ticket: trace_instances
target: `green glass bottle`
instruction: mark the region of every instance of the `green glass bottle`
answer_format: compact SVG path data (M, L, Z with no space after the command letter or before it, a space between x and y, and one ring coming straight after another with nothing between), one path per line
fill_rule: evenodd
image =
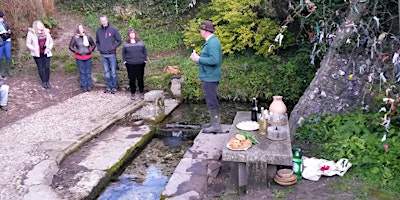
M293 152L293 156L292 159L293 163L292 170L293 168L293 173L297 175L297 180L301 180L302 179L301 175L303 167L302 164L302 153L300 148L295 148Z

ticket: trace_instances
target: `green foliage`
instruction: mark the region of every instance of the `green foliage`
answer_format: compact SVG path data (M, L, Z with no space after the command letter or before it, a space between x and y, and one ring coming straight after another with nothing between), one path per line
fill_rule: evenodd
M168 31L157 29L149 29L145 31L143 31L143 35L140 35L142 40L144 41L149 52L162 52L172 50L177 48L183 45L183 36L182 32L178 31Z
M54 55L53 53L52 60L54 61L58 61L65 62L69 60L69 55L67 54L59 53L55 53Z
M76 62L67 62L64 66L64 71L68 73L75 73L77 68Z
M348 158L353 165L350 171L359 177L368 184L372 184L375 189L387 190L386 194L399 195L397 188L400 183L400 181L394 177L400 177L400 166L398 162L398 156L400 153L400 144L399 140L400 126L391 126L387 135L387 140L382 143L381 138L386 132L385 128L381 125L381 117L379 113L367 113L364 111L360 110L355 112L336 115L326 114L322 116L312 116L304 120L295 137L300 141L305 141L312 142L315 146L314 152L318 152L316 156L331 160L337 160L341 158ZM383 148L386 143L388 146L388 152Z
M285 31L280 29L279 22L270 19L258 13L259 7L263 6L263 2L259 0L255 1L245 0L245 1L219 0L212 0L208 7L203 6L200 10L195 19L190 20L189 25L185 30L185 36L184 43L189 48L194 48L199 51L203 40L199 35L198 26L203 19L210 19L215 25L215 33L218 37L221 43L224 54L232 55L238 52L242 52L248 49L254 49L256 55L261 55L266 56L272 54L276 49L283 48L293 43L293 36L290 36L290 33L285 33L289 36L284 38L282 46L275 42L275 38L279 33Z
M50 16L46 16L41 18L40 19L45 26L50 29L51 29L57 26L58 24L58 22L54 17Z
M285 101L292 102L296 102L300 97L311 80L314 70L310 72L303 68L308 64L288 64L288 68L278 56L269 56L268 58L257 56L250 52L243 54L238 54L234 56L224 56L222 66L222 79L219 86L219 99L238 101L248 101L254 96L261 100L268 100L275 94L285 95ZM152 88L157 88L157 86L168 89L169 85L169 77L164 75L163 68L170 65L176 65L180 67L181 74L184 78L182 95L184 99L195 100L203 100L204 96L201 85L201 81L198 78L198 69L197 64L189 60L190 51L185 50L166 58L156 60L147 65L152 73L146 74L146 85ZM301 62L302 53L289 60L288 62L293 63ZM277 80L282 79L283 86L272 84ZM286 73L283 69L289 68L295 72ZM299 73L299 78L293 78L293 73ZM276 73L277 68L282 68L282 72ZM283 90L285 86L293 89Z
M185 69L189 69L190 64L192 64L184 52L177 51L176 53L164 58L158 59L150 62L146 65L147 71L146 69L145 77L144 81L145 81L146 88L151 89L161 89L165 91L169 91L170 87L170 80L172 76L171 74L166 74L163 70L166 66L175 65L180 67L181 71L181 75L183 75L185 79L184 85L186 84L187 74ZM185 90L181 91L184 92Z
M290 105L294 105L303 94L307 87L314 77L315 73L317 69L310 62L309 58L310 52L299 49L291 58L290 56L287 63L280 65L276 65L270 69L268 74L272 80L271 89L275 94L279 94L284 96L286 102Z

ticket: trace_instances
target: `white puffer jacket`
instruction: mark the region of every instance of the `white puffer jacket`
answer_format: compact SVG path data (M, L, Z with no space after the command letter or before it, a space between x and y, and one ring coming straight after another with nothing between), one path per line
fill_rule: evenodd
M38 37L34 29L29 27L26 40L26 46L29 48L31 56L38 57L40 57L40 51L39 46ZM46 57L51 57L52 55L51 49L52 49L54 44L53 39L50 34L50 30L46 28L45 30L46 38L46 48L44 54L48 56Z

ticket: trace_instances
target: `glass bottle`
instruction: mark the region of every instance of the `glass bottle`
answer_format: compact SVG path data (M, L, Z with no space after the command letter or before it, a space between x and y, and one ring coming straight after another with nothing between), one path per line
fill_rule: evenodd
M302 165L302 153L300 148L295 148L293 152L293 158L292 156L293 165L292 170L293 168L293 173L297 175L297 180L301 180L302 179L301 175L303 166Z
M264 112L264 107L261 107L261 113L260 113L258 121L259 121L259 128L258 133L262 135L265 135L266 133L267 125L266 118Z
M258 110L256 97L253 97L252 101L251 116L251 121L256 121L257 123L257 118Z

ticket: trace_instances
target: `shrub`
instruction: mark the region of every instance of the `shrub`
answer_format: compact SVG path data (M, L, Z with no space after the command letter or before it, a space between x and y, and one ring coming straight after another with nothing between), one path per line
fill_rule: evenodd
M275 40L275 37L281 32L285 32L285 30L280 28L279 22L268 18L264 13L258 12L264 3L260 0L254 1L247 0L234 2L231 0L212 0L208 7L204 6L200 8L200 12L196 16L197 19L194 19L189 22L189 26L185 30L185 45L189 48L194 48L198 51L202 43L202 39L198 33L198 26L202 19L210 19L215 25L215 33L220 40L224 54L232 55L238 52L242 52L248 49L254 49L256 55L261 55L266 56L272 54L276 49L283 48L293 43L293 37L290 33L284 34L286 35L281 47Z
M400 183L400 179L395 178L400 176L400 167L398 159L400 152L400 144L399 139L400 127L396 126L391 126L387 136L387 141L381 142L382 137L386 132L385 128L380 124L382 120L379 113L367 113L361 110L355 111L356 112L334 115L328 113L322 116L312 116L304 120L296 135L295 136L297 140L313 144L314 150L313 156L315 156L330 160L337 160L341 158L348 158L353 165L350 171L376 190L386 191L385 194L398 196L399 194L397 187ZM388 150L386 153L384 145L388 145Z

